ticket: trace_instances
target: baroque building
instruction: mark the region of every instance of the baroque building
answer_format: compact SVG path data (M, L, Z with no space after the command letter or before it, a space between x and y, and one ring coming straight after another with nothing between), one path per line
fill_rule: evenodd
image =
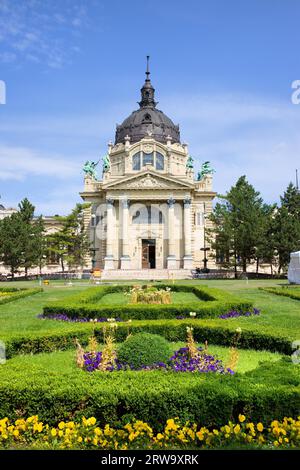
M205 229L211 225L207 218L212 210L212 202L216 194L212 189L212 171L202 172L197 181L195 178L192 158L189 154L188 145L181 141L179 127L158 108L155 99L155 90L152 85L147 61L146 79L141 91L139 106L121 125L117 125L114 143L108 143L108 154L104 159L102 180L98 181L94 171L89 169L93 162L87 162L85 170L84 191L80 193L84 201L92 204L85 214L85 221L90 234L92 248L89 262L91 267L104 270L103 276L112 277L123 272L130 277L134 271L151 270L171 270L177 277L181 271L183 275L195 267L203 267L207 244L205 237ZM214 267L213 261L208 259L208 267Z

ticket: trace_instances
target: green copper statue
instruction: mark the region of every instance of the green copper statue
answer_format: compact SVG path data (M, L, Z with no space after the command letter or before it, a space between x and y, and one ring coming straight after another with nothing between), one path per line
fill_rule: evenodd
M106 154L103 158L103 173L107 173L110 169L110 160L108 154Z
M198 181L201 181L205 176L213 174L216 171L210 166L210 162L208 160L201 165L201 169L198 173L197 178Z
M186 168L189 169L193 169L194 165L193 167L193 158L190 156L189 155L186 163Z
M97 180L96 166L98 165L99 161L97 162L90 161L86 161L83 167L83 170L86 176L89 176L96 180Z

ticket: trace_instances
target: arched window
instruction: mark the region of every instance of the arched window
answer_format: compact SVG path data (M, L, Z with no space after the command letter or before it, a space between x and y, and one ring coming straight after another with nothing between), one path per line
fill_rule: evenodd
M152 151L151 153L147 153L143 152L143 166L145 166L147 164L153 165L154 163L154 157Z
M161 153L157 152L156 153L156 170L164 170L164 157Z
M135 170L140 170L141 168L141 159L140 152L139 152L134 155L133 154L132 161L132 169Z

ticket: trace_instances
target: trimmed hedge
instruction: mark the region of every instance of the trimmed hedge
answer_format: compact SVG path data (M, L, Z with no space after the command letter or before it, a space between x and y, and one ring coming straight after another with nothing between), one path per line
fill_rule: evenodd
M291 298L295 300L300 300L300 288L294 287L295 288L285 287L278 288L274 287L266 288L261 286L260 290L277 295Z
M106 305L96 304L103 296L112 293L127 291L132 286L117 285L119 286L105 286L89 288L83 293L78 294L72 298L64 301L54 302L45 306L43 312L45 316L49 316L57 314L64 314L71 318L95 318L99 317L108 318L119 318L123 320L134 319L138 320L147 319L164 319L175 318L178 316L188 316L191 311L196 312L198 317L203 318L215 318L228 311L233 310L237 310L243 312L247 311L253 307L253 303L236 297L233 295L222 290L213 288L184 285L159 284L159 288L170 287L173 292L190 292L194 294L199 298L199 302L191 302L183 304L178 303L163 305L139 304L113 305Z
M19 299L25 297L33 295L44 291L43 290L42 288L33 288L29 289L25 288L0 288L0 292L11 292L12 294L6 297L0 298L0 305L8 303Z
M272 364L266 363L254 371L244 375L222 376L215 374L197 374L156 371L144 372L86 373L75 367L67 372L59 371L45 374L42 365L34 364L32 368L26 367L26 362L19 364L16 358L6 367L0 368L0 416L8 416L13 419L38 413L40 420L53 424L66 419L76 420L84 416L95 416L102 426L107 423L114 425L127 422L136 418L146 421L157 430L161 429L162 424L171 416L177 416L183 421L188 420L208 426L219 426L230 420L237 420L240 413L253 421L270 422L273 418L281 419L285 416L297 417L300 409L299 368L287 360Z
M219 320L219 325L216 321L191 319L183 320L148 320L134 321L129 324L120 322L116 331L116 338L118 342L124 341L129 333L147 332L163 336L170 341L186 341L186 326L193 326L195 340L202 343L207 340L211 344L230 346L236 333L235 328L230 326L230 321ZM23 335L5 336L0 338L6 343L6 353L8 358L21 354L47 352L58 350L65 350L74 347L74 341L76 337L85 345L94 330L99 341L103 341L103 328L105 324L98 323L96 324L84 323L82 324L68 324L68 329L64 323L60 329L46 331L42 334L37 332L27 332ZM293 338L286 336L277 330L265 326L246 323L242 318L239 324L242 328L242 333L239 343L241 348L248 349L267 350L273 352L279 352L283 354L290 354L294 351L291 346ZM51 320L39 320L46 322Z

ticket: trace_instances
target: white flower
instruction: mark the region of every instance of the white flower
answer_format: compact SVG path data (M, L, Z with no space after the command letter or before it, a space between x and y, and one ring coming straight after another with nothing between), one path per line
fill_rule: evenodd
M237 333L241 333L242 331L242 330L239 326L236 330Z
M107 322L115 322L115 318L107 318Z
M192 317L196 317L197 313L195 312L191 312L188 314Z

